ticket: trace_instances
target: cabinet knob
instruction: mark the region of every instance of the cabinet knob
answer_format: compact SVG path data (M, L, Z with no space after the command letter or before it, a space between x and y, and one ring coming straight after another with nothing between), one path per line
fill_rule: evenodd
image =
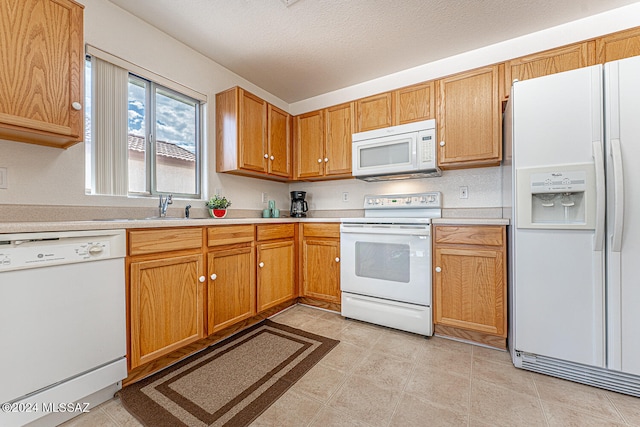
M73 102L71 105L73 109L78 111L82 109L82 104L78 102Z
M274 156L272 156L274 155L270 156L270 160L274 161L272 160L274 160Z
M322 159L320 158L318 158L318 163L321 163L322 161Z
M215 273L213 274L211 274L210 279L212 280L216 280L217 276Z
M329 161L329 159L328 158L324 158L324 161L325 163Z
M265 267L264 266L264 262L261 262L257 265L261 268Z
M445 142L444 141L440 141L440 146L445 146Z
M269 157L269 156L266 152L264 155L265 160L266 159L270 158Z
M205 276L200 276L199 278L199 282L204 283L206 279Z
M441 266L440 268L439 266L435 268L435 271L439 273L440 272L442 271Z
M340 258L338 257L336 257L335 260L335 262L340 262Z

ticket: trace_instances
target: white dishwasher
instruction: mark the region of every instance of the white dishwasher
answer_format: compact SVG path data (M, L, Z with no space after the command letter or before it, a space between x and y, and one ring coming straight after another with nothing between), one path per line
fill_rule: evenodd
M55 425L91 409L96 405L110 399L121 386L121 380L127 376L124 260L126 248L125 232L121 230L82 231L0 234L0 395L0 426Z

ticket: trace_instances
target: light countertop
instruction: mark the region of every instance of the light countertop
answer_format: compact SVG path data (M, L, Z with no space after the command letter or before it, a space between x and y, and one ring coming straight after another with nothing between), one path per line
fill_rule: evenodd
M342 219L338 217L325 217L297 218L284 217L280 218L232 218L228 219L198 218L187 219L181 218L159 219L124 219L102 220L59 221L5 222L0 224L0 234L35 232L83 230L150 228L196 226L200 227L207 226L242 224L268 224L288 222L330 222L339 223ZM433 225L508 225L510 220L501 218L439 218L433 220Z

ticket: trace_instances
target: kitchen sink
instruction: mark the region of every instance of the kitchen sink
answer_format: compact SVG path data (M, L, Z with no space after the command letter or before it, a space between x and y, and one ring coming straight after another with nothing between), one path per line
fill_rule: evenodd
M184 220L189 218L177 217L165 217L153 216L155 217L135 218L117 218L99 219L95 219L91 221L98 221L119 222L142 221L149 221L158 220L162 221L169 220Z

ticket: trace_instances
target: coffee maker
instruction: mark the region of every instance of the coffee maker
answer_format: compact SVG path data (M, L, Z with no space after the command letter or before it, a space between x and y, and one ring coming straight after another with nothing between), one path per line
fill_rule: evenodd
M304 200L306 195L306 191L291 191L290 194L291 198L290 217L294 217L298 218L302 217L306 217L306 213L308 210L308 206L306 201Z

